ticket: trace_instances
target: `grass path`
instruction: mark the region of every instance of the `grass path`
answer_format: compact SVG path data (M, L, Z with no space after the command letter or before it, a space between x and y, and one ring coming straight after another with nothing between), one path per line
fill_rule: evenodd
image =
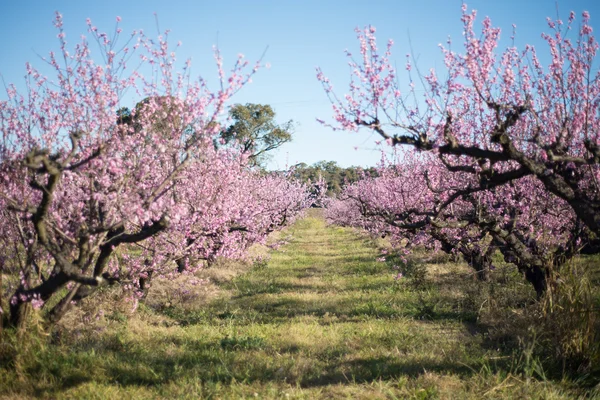
M526 382L513 378L492 360L506 360L507 356L496 349L487 349L482 336L473 331L473 314L464 311L465 295L452 289L451 283L466 272L454 265L437 271L436 281L417 287L408 278L395 283L393 270L388 263L376 261L381 254L371 240L351 230L326 226L319 214L312 213L287 230L291 242L272 254L270 261L220 285L220 294L207 304L196 307L184 304L156 309L144 307L135 318L120 321L114 313L107 316L108 325L97 332L43 349L21 379L10 375L0 378L1 393L18 398L24 395L57 398L408 398L564 398L569 397L552 384Z

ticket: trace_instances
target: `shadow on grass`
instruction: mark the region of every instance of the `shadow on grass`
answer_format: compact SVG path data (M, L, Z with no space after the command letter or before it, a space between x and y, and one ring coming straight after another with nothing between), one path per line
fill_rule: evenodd
M474 369L469 366L445 361L421 360L404 362L394 357L361 358L350 360L337 360L328 360L327 366L319 365L309 367L300 374L295 369L293 358L281 363L273 358L269 349L249 350L240 358L237 352L216 343L198 343L187 346L184 353L169 356L163 351L148 351L143 353L127 350L115 351L98 348L99 360L112 360L95 366L101 373L101 378L94 376L94 368L89 366L82 371L68 373L60 379L47 384L42 384L34 390L37 396L53 396L77 386L92 381L104 384L124 386L157 387L181 380L195 380L208 384L213 383L230 384L234 382L255 383L281 382L306 388L348 383L369 383L381 380L392 380L404 377L415 378L427 372L468 376L474 374ZM291 348L276 350L281 353L294 354L301 350ZM252 351L259 351L256 356L252 358Z
M477 316L474 312L450 308L447 303L420 302L416 299L396 299L387 297L363 299L354 296L337 299L328 298L325 292L322 298L305 299L285 297L272 297L268 294L242 295L233 298L225 304L214 304L206 309L194 311L183 310L175 307L163 309L158 312L173 319L178 325L185 326L210 322L215 319L225 319L236 320L236 324L272 324L289 323L290 319L306 317L320 317L327 315L338 318L342 321L362 321L366 319L397 319L406 318L416 320L457 322L462 323L471 323L475 321Z
M474 369L470 366L447 362L437 362L429 360L424 360L420 362L402 362L390 357L380 357L378 358L362 358L342 363L321 376L306 380L300 380L300 385L305 388L330 385L352 383L360 384L383 380L393 380L401 377L416 378L428 372L440 373L445 375L450 374L465 376L469 376L473 374Z
M33 392L36 397L45 397L49 395L53 397L59 394L60 392L68 390L93 381L95 379L80 373L74 373L62 378L58 384L54 383L41 384L40 386L34 388ZM33 370L31 373L34 374Z

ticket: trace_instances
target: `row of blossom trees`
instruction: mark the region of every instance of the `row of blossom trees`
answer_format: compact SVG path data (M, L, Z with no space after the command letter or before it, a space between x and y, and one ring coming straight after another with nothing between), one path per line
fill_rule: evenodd
M547 287L547 282L564 262L578 252L587 239L600 234L600 74L594 65L598 48L589 23L589 14L584 12L575 33L575 14L571 13L567 22L548 20L550 33L542 35L549 47L548 65L543 65L533 45L519 51L514 45L498 53L500 29L493 27L489 19L484 19L481 34L474 27L476 14L463 5L464 51L457 52L442 46L446 69L444 77L434 70L420 78L425 90L424 96L416 95L411 62L406 63L408 83L406 91L401 90L398 73L393 66L390 41L383 53L378 50L373 27L357 30L361 57L347 53L353 72L348 93L342 98L336 95L328 78L318 69L318 77L333 104L335 129L355 131L362 127L375 131L391 145L405 145L409 148L394 162L383 167L380 177L367 179L348 188L341 198L330 204L329 219L401 238L409 238L411 243L427 243L462 254L484 280L491 263L491 253L497 249L521 270L540 296Z
M311 201L306 187L281 175L265 175L251 169L245 156L234 150L215 149L214 142L220 132L227 101L250 80L261 64L250 65L241 54L232 69L226 73L218 49L215 55L219 78L217 90L210 90L206 81L191 79L188 61L181 71L176 70L175 54L169 47L166 33L153 40L138 31L123 43L118 17L114 37L101 32L88 19L88 32L96 46L92 46L84 36L72 49L67 45L61 14L54 19L62 51L50 54L46 61L54 76L49 79L28 63L25 90L21 92L14 86L7 87L7 99L0 102L0 269L5 279L1 290L9 292L10 306L0 304L0 312L5 313L10 309L10 319L15 326L22 323L31 305L41 307L51 304L45 314L49 322L56 322L75 304L90 295L101 285L118 282L138 292L147 289L149 277L191 271L218 257L241 257L251 243L263 241L268 233L292 221ZM131 110L123 106L127 96L145 99Z

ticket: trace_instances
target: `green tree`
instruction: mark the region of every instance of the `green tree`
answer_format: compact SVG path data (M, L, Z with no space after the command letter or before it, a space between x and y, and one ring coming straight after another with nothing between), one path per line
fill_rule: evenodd
M275 123L275 113L270 105L248 103L244 105L240 104L234 105L230 110L229 114L234 123L221 133L221 138L224 145L239 146L243 153L248 154L252 165L264 166L269 157L267 153L278 148L284 144L291 141L294 128L294 121L290 120L282 124Z
M299 163L292 167L293 171L293 176L303 182L316 182L320 176L326 181L328 190L326 194L330 196L339 194L347 184L353 183L361 179L365 176L369 176L373 177L378 175L377 169L373 167L364 168L356 166L345 168L340 167L335 161L327 161L323 160L315 163L309 166L305 163Z

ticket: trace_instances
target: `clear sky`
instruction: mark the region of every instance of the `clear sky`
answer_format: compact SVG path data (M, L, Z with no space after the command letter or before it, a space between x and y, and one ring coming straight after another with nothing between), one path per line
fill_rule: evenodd
M257 60L268 46L264 61L271 63L271 68L260 71L251 84L234 98L235 103L255 103L270 104L276 111L278 121L282 122L292 119L298 123L293 142L282 147L269 165L276 169L302 162L310 164L322 160L333 160L342 166L376 164L380 157L380 151L374 143L378 138L366 131L352 134L333 131L316 123L315 118L328 119L331 115L330 105L315 75L315 67L320 66L342 94L347 86L349 71L343 49L357 50L354 28L375 25L382 46L390 38L395 39L394 58L402 66L411 45L420 69L427 71L432 67L442 67L438 45L450 35L457 45L461 39L461 0L344 0L244 0L147 1L0 0L0 73L6 83L22 82L26 60L40 66L38 57L58 48L55 29L52 25L55 11L60 11L64 17L67 38L73 44L86 30L85 20L89 17L101 30L112 31L116 15L122 17L121 25L125 33L140 28L149 34L156 32L155 11L158 16L160 30L170 29L173 44L180 40L184 43L178 51L178 59L192 58L195 73L209 78L215 76L216 68L212 60L212 45L218 44L227 62L234 63L236 53L243 53L251 61ZM509 38L513 23L517 25L517 44L531 43L541 49L540 33L546 29L546 17L559 15L566 20L571 9L579 15L585 10L591 12L592 26L600 29L600 0L594 0L546 0L474 0L467 3L469 8L478 10L478 22L485 16L490 16L494 25L503 28L504 38Z

